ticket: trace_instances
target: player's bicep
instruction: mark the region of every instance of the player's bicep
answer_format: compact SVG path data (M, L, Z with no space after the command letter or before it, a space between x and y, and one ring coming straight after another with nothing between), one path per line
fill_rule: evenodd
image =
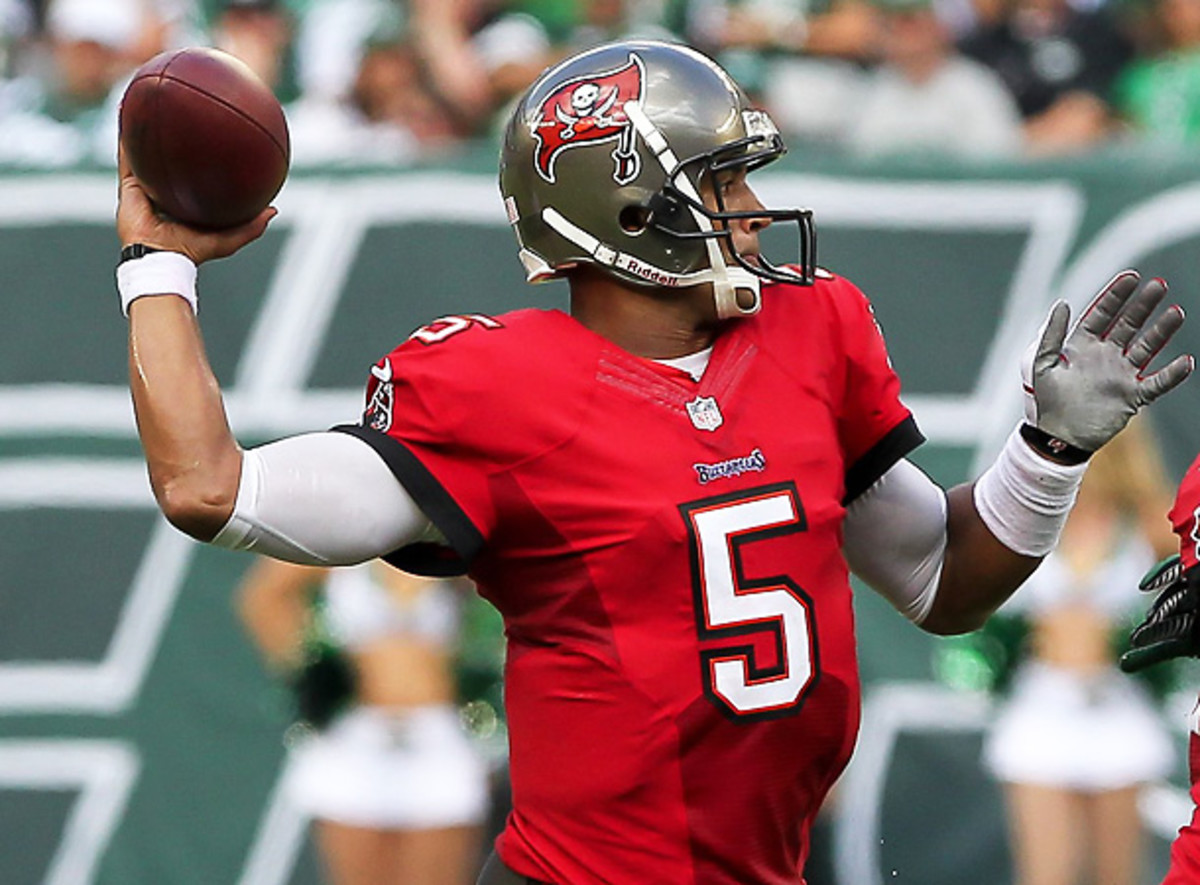
M435 528L376 452L362 441L345 433L323 432L291 437L244 452L240 485L233 515L214 540L218 546L247 550L294 562L324 565L346 565L371 559L418 541L438 540Z
M947 505L944 491L911 462L901 459L848 507L844 524L844 553L851 570L909 619L920 625L933 607L947 543Z

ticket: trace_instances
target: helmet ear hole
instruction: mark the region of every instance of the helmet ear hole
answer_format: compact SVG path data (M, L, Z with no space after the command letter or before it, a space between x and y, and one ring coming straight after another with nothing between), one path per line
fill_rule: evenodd
M631 234L641 233L649 226L651 211L647 207L635 205L629 205L622 208L618 215L618 222L623 230Z
M649 202L647 222L658 228L677 232L684 229L686 215L684 206L680 199L673 195L660 191L652 196Z

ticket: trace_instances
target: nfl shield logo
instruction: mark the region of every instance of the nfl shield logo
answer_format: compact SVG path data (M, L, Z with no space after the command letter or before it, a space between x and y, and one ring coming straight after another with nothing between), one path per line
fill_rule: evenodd
M699 430L714 431L722 425L723 419L715 398L711 397L698 397L692 401L686 403L687 412L695 428Z

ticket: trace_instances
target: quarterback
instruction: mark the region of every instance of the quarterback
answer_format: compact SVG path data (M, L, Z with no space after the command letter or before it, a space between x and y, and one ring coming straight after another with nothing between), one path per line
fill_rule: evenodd
M1110 282L1075 324L1065 303L1054 306L1026 367L1027 414L993 465L976 481L944 492L905 457L922 441L866 298L851 282L816 266L812 212L764 208L746 176L785 150L775 125L713 61L682 45L625 41L579 53L542 74L512 113L501 152L500 191L529 280L566 277L571 310L449 316L417 330L368 369L365 412L357 423L243 450L231 435L194 314L196 265L235 252L264 231L272 209L242 229L205 234L155 215L137 179L123 168L117 226L125 250L117 285L130 322L130 382L152 485L166 517L199 540L301 562L333 565L380 557L404 569L432 573L467 572L505 618L513 809L480 882L573 885L795 885L802 882L811 821L855 744L860 704L849 574L851 569L923 629L944 634L974 629L1006 599L1054 545L1090 455L1116 433L1137 409L1184 381L1193 365L1184 355L1154 373L1147 367L1183 321L1178 307L1156 313L1166 285L1125 271ZM759 233L769 224L792 226L799 242L798 263L774 263L759 252Z

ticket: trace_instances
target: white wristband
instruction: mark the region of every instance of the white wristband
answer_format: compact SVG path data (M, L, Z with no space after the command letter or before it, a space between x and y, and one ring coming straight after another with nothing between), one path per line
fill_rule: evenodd
M130 304L139 297L158 295L173 295L181 297L189 303L194 313L199 309L196 291L197 266L182 253L160 251L118 264L116 271L117 285L123 314L128 316Z
M974 502L981 519L996 538L1013 551L1031 557L1043 557L1056 547L1064 523L1073 505L1088 463L1064 465L1053 462L1039 455L1014 430L994 463L979 478L974 487Z

